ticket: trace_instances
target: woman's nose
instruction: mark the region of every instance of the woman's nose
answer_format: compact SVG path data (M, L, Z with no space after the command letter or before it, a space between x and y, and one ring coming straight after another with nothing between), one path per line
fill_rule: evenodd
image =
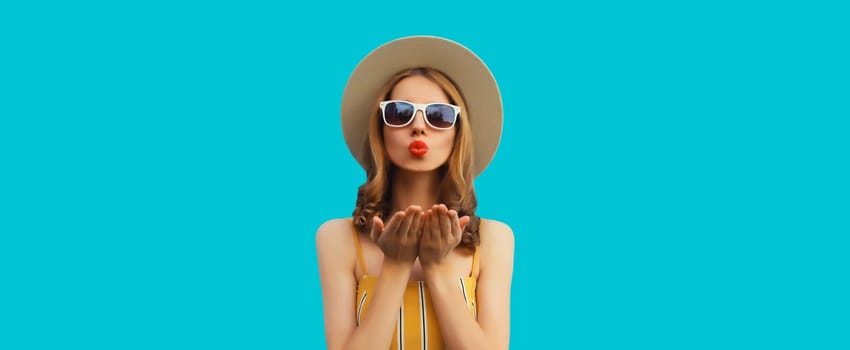
M413 130L414 136L418 133L424 134L427 128L427 124L425 121L424 113L421 111L416 111L414 118L411 124Z

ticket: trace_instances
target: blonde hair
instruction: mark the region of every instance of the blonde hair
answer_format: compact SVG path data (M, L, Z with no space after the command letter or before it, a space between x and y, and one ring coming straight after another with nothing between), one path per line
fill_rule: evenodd
M390 179L393 168L383 145L383 130L380 115L379 102L388 99L397 83L410 76L422 76L437 84L449 98L449 102L461 107L461 116L455 126L457 130L452 151L446 163L439 168L440 183L438 201L445 204L450 209L456 210L459 216L469 215L471 220L464 230L460 246L471 249L479 244L478 228L480 220L475 214L477 203L473 186L473 136L468 122L466 107L460 92L449 78L437 70L426 67L406 69L393 76L379 91L379 99L375 102L372 115L369 121L369 137L364 145L365 165L367 181L359 187L353 217L354 224L358 231L363 233L371 231L372 216L376 216L383 219L385 214L391 214L389 206L392 193Z

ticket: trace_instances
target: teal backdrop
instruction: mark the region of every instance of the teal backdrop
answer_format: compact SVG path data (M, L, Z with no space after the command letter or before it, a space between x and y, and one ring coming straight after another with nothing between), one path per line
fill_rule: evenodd
M0 4L0 349L324 349L322 306L315 250L315 231L327 219L349 216L364 176L343 142L339 119L341 93L351 70L371 49L391 39L416 34L440 35L464 43L488 63L502 89L505 115L501 147L491 165L476 181L480 216L506 221L515 232L516 249L512 299L511 349L850 349L848 138L849 96L848 7L840 2L805 1L529 2L341 2L335 3L134 1L22 2Z

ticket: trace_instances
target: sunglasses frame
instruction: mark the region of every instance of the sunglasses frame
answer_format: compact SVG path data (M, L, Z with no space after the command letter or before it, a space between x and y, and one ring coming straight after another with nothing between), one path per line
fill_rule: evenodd
M382 119L385 125L392 127L405 127L413 122L418 111L421 110L426 124L435 129L440 130L448 130L453 128L460 117L461 107L447 103L433 103L419 104L404 100L387 100L379 103ZM395 125L388 123L386 119L385 108L389 103L406 103L411 105L415 108L412 117L407 122L402 125ZM444 128L433 125L427 118L426 109L433 105L443 105L451 107L455 113L454 114L454 118L451 125Z

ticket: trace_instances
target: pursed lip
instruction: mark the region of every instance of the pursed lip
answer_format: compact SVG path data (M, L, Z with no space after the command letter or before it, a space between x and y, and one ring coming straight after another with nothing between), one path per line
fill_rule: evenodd
M418 157L423 157L427 152L429 147L427 143L421 140L415 140L409 144L409 151L413 156Z

